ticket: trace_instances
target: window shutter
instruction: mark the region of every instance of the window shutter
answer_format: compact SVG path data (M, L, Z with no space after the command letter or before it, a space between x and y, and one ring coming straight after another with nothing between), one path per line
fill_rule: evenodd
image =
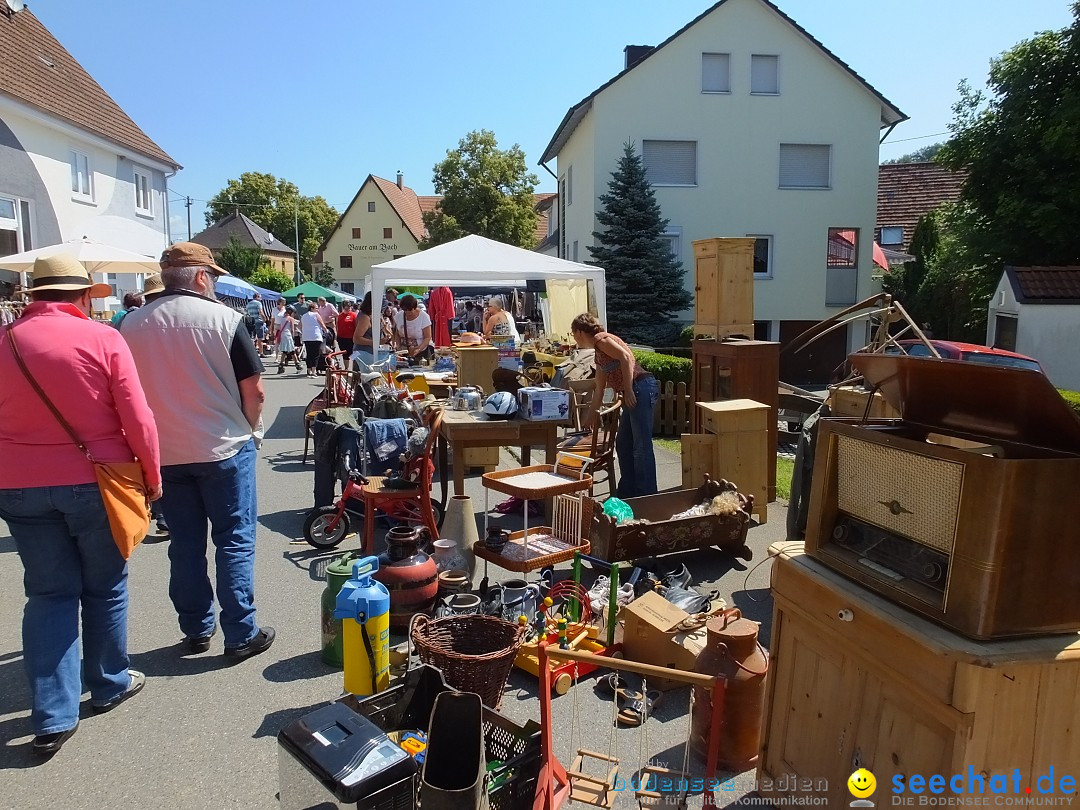
M649 182L654 185L696 185L696 141L644 140L642 144L642 158Z
M702 53L702 92L730 92L730 78L729 69L730 55L726 53Z
M779 184L780 188L830 188L830 168L831 146L811 144L780 144Z
M778 57L774 55L755 55L751 56L751 93L760 94L779 94L778 75Z

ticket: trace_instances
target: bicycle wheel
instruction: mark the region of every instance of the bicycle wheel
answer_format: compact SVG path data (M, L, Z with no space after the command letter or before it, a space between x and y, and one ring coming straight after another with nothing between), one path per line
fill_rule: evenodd
M303 529L305 539L308 544L316 548L322 549L333 548L340 544L350 532L351 522L348 512L343 512L339 520L334 524L337 513L337 506L329 505L313 511L306 518Z

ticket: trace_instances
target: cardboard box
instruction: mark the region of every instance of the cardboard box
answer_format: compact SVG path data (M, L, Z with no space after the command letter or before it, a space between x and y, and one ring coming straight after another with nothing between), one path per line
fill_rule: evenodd
M705 646L706 632L703 627L691 633L674 633L674 628L689 615L657 593L649 592L622 608L619 615L623 623L623 646L625 659L692 672L698 656ZM664 690L685 685L680 682L663 679L648 679L648 687Z
M532 387L524 387L519 390L519 405L522 416L527 420L534 421L560 420L570 418L570 391L563 389Z

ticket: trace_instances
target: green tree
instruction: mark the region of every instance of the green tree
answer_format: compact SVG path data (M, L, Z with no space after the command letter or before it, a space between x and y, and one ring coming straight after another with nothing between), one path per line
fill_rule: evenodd
M674 316L689 306L692 298L684 286L685 271L680 261L671 254L668 242L661 237L669 220L663 219L640 157L632 142L628 142L609 183L609 191L600 197L601 207L595 215L603 230L592 233L598 244L588 247L594 263L606 269L608 328L625 339L652 344L669 345L675 340L677 331L673 323Z
M469 234L474 234L523 248L533 248L535 241L535 228L537 217L533 195L538 178L527 170L524 153L517 144L507 150L499 150L495 135L487 130L472 131L460 141L457 149L447 151L447 157L434 167L434 185L436 193L443 195L437 209L423 214L427 235L420 243L421 249L455 240Z
M896 158L882 161L886 165L933 161L944 145L941 141L921 148L915 151Z
M219 264L231 274L240 278L247 279L259 268L264 252L257 246L244 246L236 237L230 236L228 243L221 249L218 260Z
M316 283L328 288L335 282L335 269L329 264L324 263L313 267L312 280Z
M268 265L262 265L247 280L252 284L259 287L277 292L282 292L295 286L294 281L289 275L280 270L276 270Z
M891 267L884 274L882 284L884 291L893 295L917 321L921 323L927 320L922 313L923 303L922 285L927 276L929 266L936 258L940 241L940 232L936 216L933 213L920 217L913 232L909 250L914 259L901 265Z
M224 188L209 200L205 214L207 227L237 209L286 245L296 249L295 236L298 226L300 241L299 253L302 271L310 275L312 258L338 220L338 212L321 196L308 197L301 195L297 185L268 173L245 172L237 179L230 179Z
M1080 195L1077 191L1080 174L1080 35L1080 2L1072 3L1073 23L1065 29L1040 33L1018 44L991 63L988 81L989 96L971 89L965 81L960 84L960 99L954 106L953 135L937 158L944 165L969 172L961 196L970 209L966 214L964 238L972 240L964 251L994 257L989 270L1000 274L1002 262L1019 265L1063 265L1080 261Z

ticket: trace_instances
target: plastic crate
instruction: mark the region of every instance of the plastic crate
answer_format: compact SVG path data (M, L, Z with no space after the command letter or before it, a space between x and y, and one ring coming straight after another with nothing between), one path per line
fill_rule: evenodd
M488 765L488 793L491 810L530 810L533 804L540 767L540 744L539 725L531 720L522 727L485 705L483 709L485 749ZM410 671L401 683L383 692L364 698L346 695L339 700L370 720L383 731L412 728L427 729L436 696L443 691L453 691L445 682L440 671L435 667L423 665Z

